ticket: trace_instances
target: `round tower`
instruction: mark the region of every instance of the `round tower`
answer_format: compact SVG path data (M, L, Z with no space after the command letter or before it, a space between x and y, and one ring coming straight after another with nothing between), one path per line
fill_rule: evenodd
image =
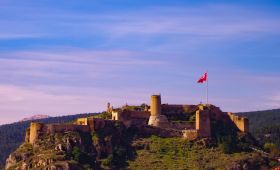
M161 115L161 96L159 95L152 95L151 98L151 109L150 107L151 111L151 115L154 116Z
M169 127L169 123L166 116L161 114L161 96L159 95L152 95L151 98L151 105L150 109L151 115L148 122L148 125L153 126L165 128L165 127Z

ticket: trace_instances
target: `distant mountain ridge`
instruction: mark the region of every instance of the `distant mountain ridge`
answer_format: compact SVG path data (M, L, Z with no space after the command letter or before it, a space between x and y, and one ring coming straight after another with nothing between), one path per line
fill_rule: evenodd
M52 116L41 114L36 114L38 115L34 115L30 117L26 118L23 119L18 122L28 121L37 120L49 118Z

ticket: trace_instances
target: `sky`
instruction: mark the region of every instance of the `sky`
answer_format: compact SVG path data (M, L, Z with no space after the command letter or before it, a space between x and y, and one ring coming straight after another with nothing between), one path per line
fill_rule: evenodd
M206 1L188 0L143 0L139 1L131 0L85 0L81 1L67 0L30 0L26 1L12 0L0 0L0 124L10 123L37 114L45 114L53 116L104 111L108 102L117 107L126 103L131 105L136 104L149 103L150 94L161 94L163 103L196 104L206 101L206 84L198 84L197 81L202 74L207 71L209 76L209 103L219 106L223 111L237 112L280 108L280 2L274 1L244 0L227 1L217 0Z

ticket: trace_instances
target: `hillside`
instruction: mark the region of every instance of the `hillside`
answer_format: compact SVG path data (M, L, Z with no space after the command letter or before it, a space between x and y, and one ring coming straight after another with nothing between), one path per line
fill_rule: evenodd
M25 133L26 130L30 124L31 121L25 121L23 122L17 122L12 124L2 125L0 127L0 170L4 165L6 160L9 154L13 151L24 141ZM87 116L94 115L94 113L89 113L91 114L81 114L65 116L47 118L47 119L36 120L36 122L49 123L59 123L70 122L78 118Z
M144 132L146 128L140 127L134 127L126 128L121 122L115 121L105 121L106 125L93 132L71 131L49 134L41 136L35 143L31 144L27 142L23 143L17 150L10 155L7 166L9 170L20 168L25 169L31 168L40 169L44 168L57 169L75 169L79 170L94 169L185 169L230 169L240 167L247 169L267 169L271 161L269 158L263 157L259 154L249 150L248 146L253 144L251 137L243 133L229 136L225 134L221 136L222 141L219 142L219 138L213 136L212 140L207 138L191 141L176 137L164 137Z
M279 144L277 141L279 138L280 130L279 132L280 126L279 128L280 109L274 110L253 112L239 113L248 117L250 121L250 130L258 139L264 143L270 141ZM157 142L155 143L161 142L163 152L159 152L152 155L148 153L154 152L153 149L139 149L135 151L138 155L137 159L133 159L134 161L129 160L128 162L130 167L137 170L140 165L138 165L144 162L143 158L147 157L151 164L158 167L165 166L164 161L172 161L183 162L184 160L182 155L178 157L178 155L172 156L173 153L168 149L171 145L170 141L174 141L175 139L166 140L164 139L154 137L152 138L138 139L132 142L135 144L139 143L139 141L144 141L151 148L159 146L152 143ZM25 131L29 125L30 121L24 122L19 122L7 125L0 126L0 155L2 167L8 155L12 152L24 141ZM207 148L201 152L199 151L195 151L195 148L193 148L192 157L188 158L188 161L193 161L199 159L205 160L207 162L208 157L212 157L215 155L220 155L221 150L219 148L211 149L211 153ZM93 115L94 114L82 114L66 116L58 117L53 117L45 119L40 120L39 122L46 123L59 123L70 122L78 118ZM235 153L236 157L231 159L224 155L224 161L228 160L229 161L238 162L238 160L248 158L255 155L240 152L242 153ZM271 133L273 137L268 138L264 138L263 132ZM167 157L163 156L163 153L167 148ZM216 164L219 165L222 161L217 158ZM157 157L158 161L152 162L153 157ZM203 164L200 166L209 166L204 164ZM101 114L100 118L101 117L105 118Z
M132 140L126 140L126 135L112 131L104 136L92 135L88 134L70 133L62 135L57 135L53 138L47 138L39 143L37 147L28 144L24 144L12 154L14 157L22 155L33 161L28 163L18 162L15 166L11 166L10 170L17 167L35 167L39 169L44 167L55 168L75 169L79 170L88 169L147 169L155 170L168 169L176 169L180 170L187 169L221 169L241 167L246 167L250 169L267 169L269 164L269 159L262 157L257 153L251 152L238 152L231 154L225 154L221 148L209 145L209 146L202 144L207 141L200 141L192 142L177 138L163 138L154 136L143 138L136 138ZM70 144L62 141L70 140ZM114 136L108 140L113 133ZM47 143L44 141L54 141ZM11 158L11 162L15 161ZM51 164L46 160L50 160Z
M275 143L279 148L280 146L280 109L272 109L274 110L256 111L251 112L237 113L239 114L247 117L250 121L250 131L262 144L267 143Z
M189 169L207 170L210 169L238 169L238 167L246 167L249 169L258 169L265 168L269 164L268 159L262 157L258 154L253 152L236 152L229 154L224 153L223 149L212 144L206 143L210 141L203 140L192 142L176 138L161 138L156 136L152 136L148 138L140 139L134 141L134 145L139 145L139 142L143 147L139 147L136 151L137 156L136 159L129 161L129 169L170 169L170 170L174 169L178 170Z
M255 111L250 112L246 112L236 113L245 116L250 120L250 131L253 132L261 128L266 127L273 125L280 125L280 109L271 109L273 110Z

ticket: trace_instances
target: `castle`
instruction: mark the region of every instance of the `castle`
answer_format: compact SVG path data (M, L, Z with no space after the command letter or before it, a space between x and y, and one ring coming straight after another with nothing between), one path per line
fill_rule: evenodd
M206 104L194 105L177 105L161 104L161 95L151 95L150 108L145 107L142 111L140 110L130 110L125 107L122 109L113 109L112 107L108 107L108 112L112 113L112 120L122 121L127 127L134 126L145 125L145 124L163 129L171 129L183 132L182 133L182 136L189 139L194 139L200 137L211 137L211 121L217 121L222 122L226 124L233 124L239 131L244 132L249 132L249 122L246 117L238 116L230 112L222 112L218 107L211 105ZM195 112L195 121L182 121L181 117L187 112L191 112L191 111Z
M27 131L25 141L29 143L34 144L41 135L58 133L70 131L93 132L104 127L109 124L116 122L116 121L121 122L127 127L140 127L143 132L153 134L162 134L162 136L181 137L191 140L199 138L211 137L211 124L214 122L218 122L230 125L240 131L246 133L249 131L249 122L247 118L235 115L230 112L222 112L217 106L201 104L197 105L179 105L161 104L161 95L152 95L150 106L145 105L140 107L125 106L121 108L114 109L109 103L107 107L107 112L111 114L111 120L91 117L78 119L72 124L44 124L32 122L29 129Z

